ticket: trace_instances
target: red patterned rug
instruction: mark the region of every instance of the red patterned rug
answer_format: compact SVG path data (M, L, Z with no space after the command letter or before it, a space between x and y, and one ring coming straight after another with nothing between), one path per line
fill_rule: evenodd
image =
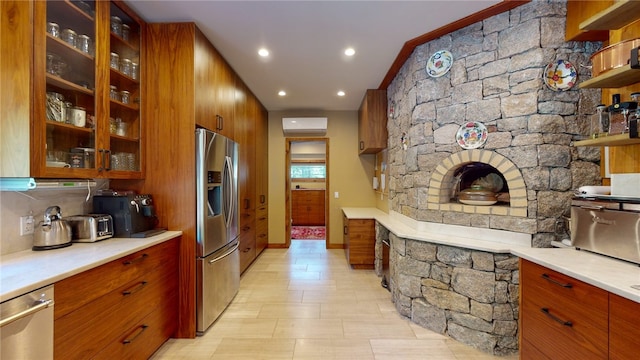
M314 240L325 239L325 226L292 226L291 235L291 239L304 240Z

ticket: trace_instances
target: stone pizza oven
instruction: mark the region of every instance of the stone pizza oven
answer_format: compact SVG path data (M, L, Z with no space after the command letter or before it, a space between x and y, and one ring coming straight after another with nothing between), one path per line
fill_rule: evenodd
M588 134L591 115L595 113L601 95L599 89L579 89L577 85L567 91L552 91L542 81L543 69L548 63L561 59L576 65L579 81L590 78L590 70L580 65L589 64L589 56L601 47L601 43L579 42L564 42L566 1L527 3L510 11L486 19L417 47L387 89L388 102L393 110L388 119L389 210L418 221L511 231L531 235L533 247L548 247L555 238L555 223L569 207L573 190L581 186L600 184L600 148L573 147L572 142ZM508 202L503 201L491 206L473 206L460 204L454 197L457 177L473 164L484 164L494 169L505 181ZM466 122L480 122L487 128L487 140L481 147L469 150L461 148L456 141L456 133ZM430 56L444 48L453 54L453 64L447 74L439 77L430 77L425 69Z
M518 353L518 302L519 278L518 259L507 250L500 251L472 245L478 238L502 240L513 237L522 238L533 247L549 247L555 238L555 224L569 208L574 189L584 185L600 185L600 148L572 147L572 142L588 135L590 118L600 101L600 89L579 89L577 85L566 91L552 91L542 82L543 68L552 61L565 60L574 64L578 72L578 83L590 77L589 69L579 65L589 64L589 56L601 47L601 43L565 42L566 1L535 1L481 21L417 47L387 88L389 106L388 131L389 211L420 225L436 225L457 229L448 236L462 239L455 247L422 239L400 238L380 224L376 225L376 241L389 240L389 289L397 311L416 323L492 354L503 355ZM455 195L477 179L489 173L497 174L504 182L498 204L486 206L460 204ZM475 149L463 149L456 141L456 135L462 125L472 121L484 124L488 133L486 143ZM447 73L439 77L430 77L425 70L430 55L444 49L453 54L453 65Z

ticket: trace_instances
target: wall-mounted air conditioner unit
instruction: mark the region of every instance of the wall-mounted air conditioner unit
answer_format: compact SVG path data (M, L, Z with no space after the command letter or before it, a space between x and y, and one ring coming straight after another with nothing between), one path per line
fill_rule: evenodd
M284 135L325 135L327 128L327 117L300 117L298 118L282 118L283 122L283 131Z

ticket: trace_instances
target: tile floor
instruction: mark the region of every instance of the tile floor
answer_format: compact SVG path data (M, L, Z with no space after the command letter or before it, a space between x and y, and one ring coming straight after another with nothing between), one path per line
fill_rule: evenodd
M151 359L155 360L254 359L343 359L348 360L381 359L486 360L491 359L514 360L518 357L493 357L442 335L429 331L399 316L390 300L390 295L380 284L380 280L372 270L353 270L347 265L344 250L326 250L324 240L293 240L290 249L266 249L242 277L239 292L227 309L204 336L193 339L171 339L160 348Z

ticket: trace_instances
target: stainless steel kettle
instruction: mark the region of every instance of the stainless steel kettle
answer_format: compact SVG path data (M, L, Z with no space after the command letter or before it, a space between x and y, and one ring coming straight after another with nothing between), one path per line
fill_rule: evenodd
M35 229L34 238L34 244L31 250L43 250L54 249L69 246L72 244L72 233L70 225L66 221L62 220L62 214L59 206L51 206L46 209L44 215L44 220L40 222Z

